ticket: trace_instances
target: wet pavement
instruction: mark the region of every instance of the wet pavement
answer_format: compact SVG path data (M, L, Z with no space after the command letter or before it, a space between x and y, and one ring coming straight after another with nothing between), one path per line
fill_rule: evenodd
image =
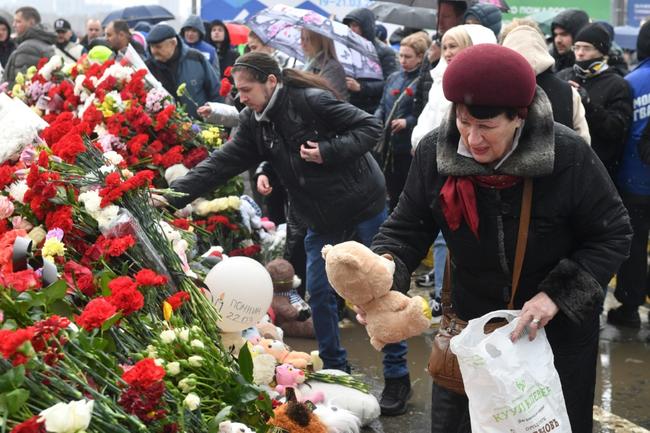
M647 340L650 336L650 326L648 322L648 308L641 306L642 326L640 331L606 325L601 334L594 416L594 433L650 433L650 344ZM431 408L431 380L426 369L434 329L424 335L408 340L409 350L408 359L413 391L407 414L397 417L382 417L371 425L363 429L363 433L426 433L430 432ZM378 397L383 387L381 353L373 349L364 328L352 322L341 330L341 337L353 367L353 372L365 375L367 383L371 384L373 394ZM312 340L287 339L287 343L297 350L312 351L317 344ZM609 293L606 303L606 310L618 304Z

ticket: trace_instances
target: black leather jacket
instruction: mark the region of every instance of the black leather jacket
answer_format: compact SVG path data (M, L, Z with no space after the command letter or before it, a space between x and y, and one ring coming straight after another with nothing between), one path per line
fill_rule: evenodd
M385 205L385 183L381 171L369 152L378 140L381 127L377 119L348 103L338 100L329 92L317 89L307 89L284 86L279 88L276 100L266 111L267 120L257 120L253 111L247 108L240 113L240 126L232 139L183 177L174 181L171 186L174 190L189 193L186 197L169 200L173 205L179 207L216 188L230 178L266 160L270 162L289 194L293 209L310 228L321 233L348 228L381 212ZM307 140L318 141L323 164L307 162L300 157L300 148Z

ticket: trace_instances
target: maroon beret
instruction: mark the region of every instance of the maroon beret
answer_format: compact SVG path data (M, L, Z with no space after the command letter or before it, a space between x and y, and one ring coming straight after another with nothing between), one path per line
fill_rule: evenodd
M520 108L526 108L532 103L536 88L536 79L534 71L526 59L514 50L495 44L480 44L465 49L456 56L446 69L443 78L443 91L446 98L451 102L477 106Z

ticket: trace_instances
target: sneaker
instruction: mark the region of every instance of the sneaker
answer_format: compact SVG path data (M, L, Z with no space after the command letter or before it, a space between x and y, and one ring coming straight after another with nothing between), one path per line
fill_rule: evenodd
M412 392L409 373L408 374L399 378L385 378L385 385L380 401L381 415L386 416L397 416L406 413L407 409L407 402L412 395Z
M627 327L637 329L639 329L641 324L638 308L631 308L623 306L620 306L616 308L609 310L607 315L607 319L608 323L614 325Z
M435 285L435 275L433 270L431 270L431 271L427 273L417 277L415 280L415 282L417 286L426 288L427 287L434 287Z
M429 303L431 309L432 317L440 317L442 314L442 305L439 298L432 298Z

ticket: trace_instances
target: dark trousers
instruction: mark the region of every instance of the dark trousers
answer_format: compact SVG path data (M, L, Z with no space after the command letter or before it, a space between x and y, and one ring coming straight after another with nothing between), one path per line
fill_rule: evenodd
M391 156L392 160L389 163L385 171L385 176L387 191L389 200L389 214L396 206L400 195L404 187L411 163L413 157L407 153L405 154L394 154Z
M630 220L633 230L633 235L629 257L621 266L617 275L616 288L614 293L617 300L622 303L624 307L636 308L644 303L646 294L648 249L648 238L650 230L650 197L629 197L624 196L623 200L630 216Z
M553 351L555 367L559 375L571 427L573 433L592 433L593 425L593 405L595 390L599 329L598 322L598 316L594 316L594 320L585 326L585 331L580 331L581 337L577 339L567 339L562 333L561 326L555 326L556 330L551 329L548 336ZM432 416L431 433L472 433L468 408L468 398L464 395L459 395L433 383L432 394ZM560 314L557 318L563 323L567 319ZM569 334L575 334L569 330Z

